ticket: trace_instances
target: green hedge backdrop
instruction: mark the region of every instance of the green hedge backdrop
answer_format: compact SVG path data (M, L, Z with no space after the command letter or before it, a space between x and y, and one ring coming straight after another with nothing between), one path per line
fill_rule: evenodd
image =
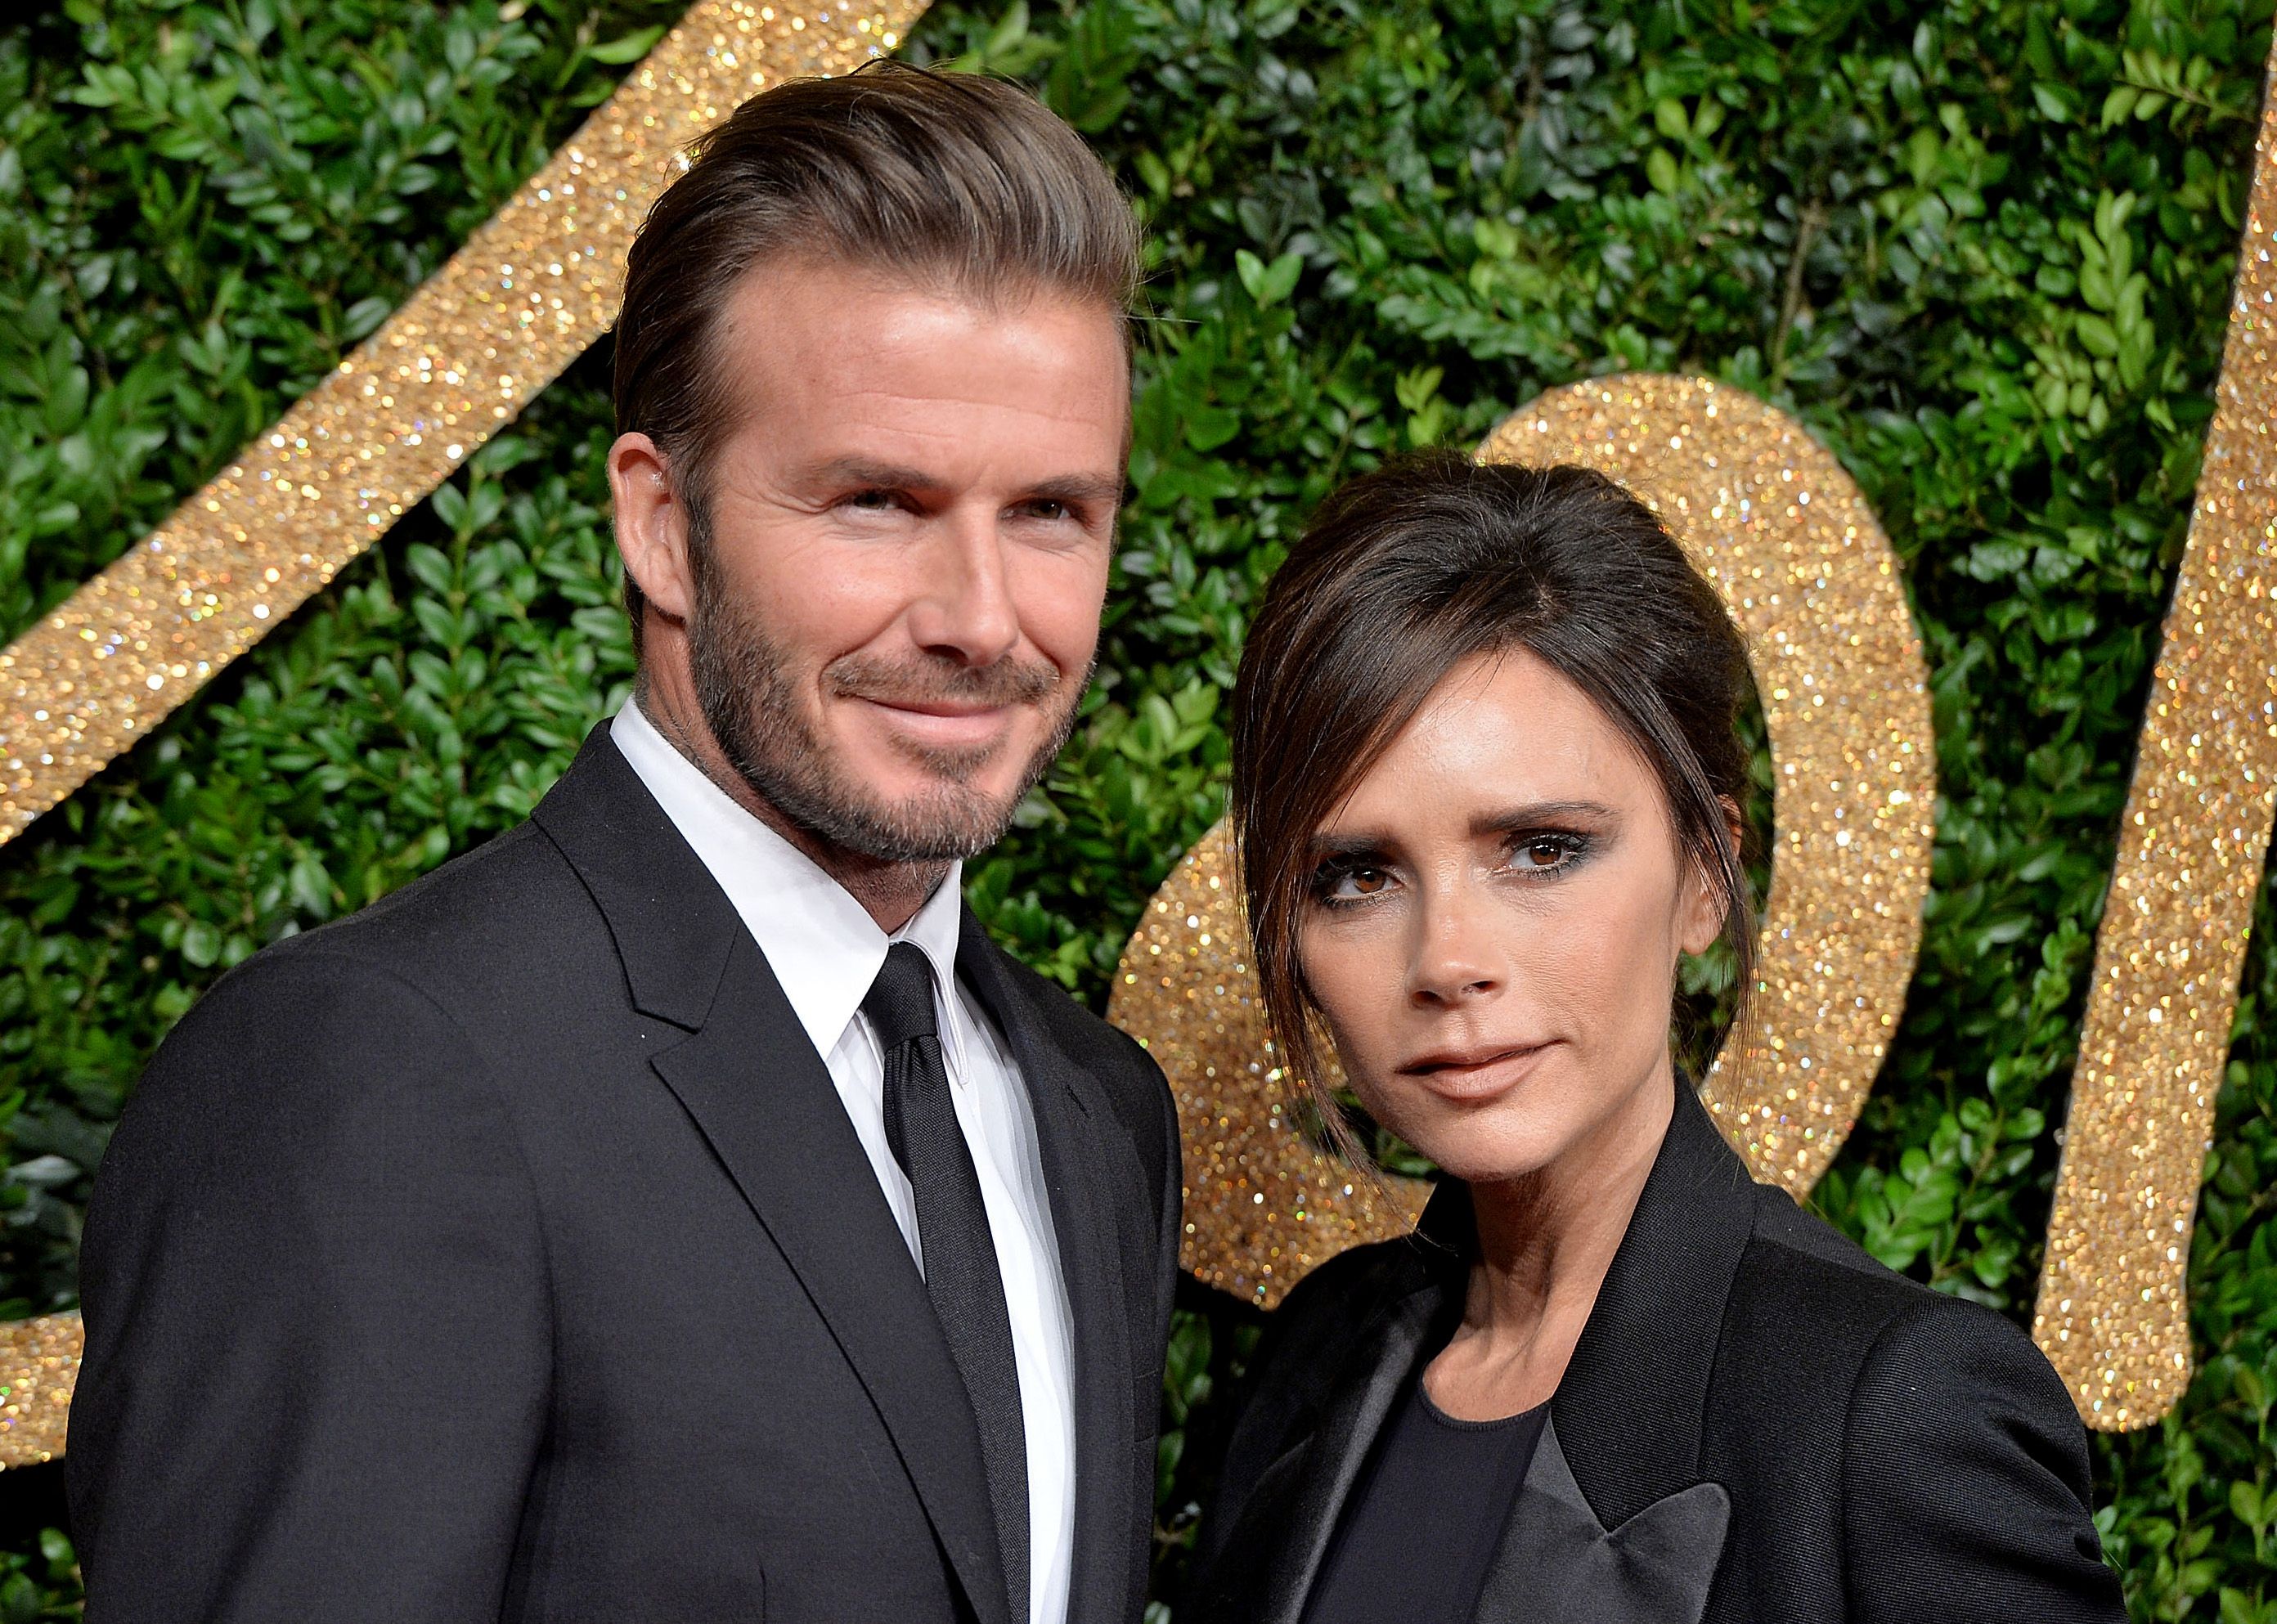
M1809 422L1857 477L1895 540L1932 672L1943 792L1927 937L1893 1058L1817 1205L1894 1268L2028 1317L2087 972L2145 685L2210 414L2269 29L2266 0L1097 0L1066 9L940 4L908 54L1024 77L1099 145L1147 219L1153 283L1132 480L1100 682L1075 742L1005 846L972 871L975 907L1010 946L1094 1003L1146 895L1222 808L1221 708L1252 595L1321 493L1397 447L1463 444L1545 387L1624 368L1699 371L1759 393ZM365 334L501 201L678 13L677 1L65 0L0 27L0 640L15 634L169 511ZM608 429L604 345L369 557L103 778L0 853L0 1317L70 1305L78 1214L108 1130L159 1036L219 971L275 937L350 911L522 817L629 677L599 472ZM2137 1618L2277 1624L2277 947L2264 891L2189 1271L2198 1377L2162 1426L2096 1444L2100 1524ZM1165 1403L1159 1590L1169 1596L1252 1317L1195 1287L1181 1312ZM55 1467L0 1484L0 1623L78 1611Z

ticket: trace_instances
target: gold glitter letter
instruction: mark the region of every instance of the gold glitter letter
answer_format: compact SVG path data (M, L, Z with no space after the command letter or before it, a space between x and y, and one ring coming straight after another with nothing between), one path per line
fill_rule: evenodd
M2185 1282L2190 1238L2257 891L2263 877L2277 782L2277 624L2273 624L2273 540L2277 540L2277 331L2272 331L2277 282L2277 103L2265 103L2217 398L2184 556L2165 624L2097 950L2035 1319L2035 1337L2063 1376L2087 1424L2108 1431L2148 1426L2173 1408L2190 1378L2190 1339Z

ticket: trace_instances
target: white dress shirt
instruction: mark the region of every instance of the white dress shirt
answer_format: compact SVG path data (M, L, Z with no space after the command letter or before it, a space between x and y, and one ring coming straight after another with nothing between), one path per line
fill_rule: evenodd
M957 864L907 924L888 937L850 894L783 837L738 805L667 741L629 699L612 722L612 740L730 900L760 950L829 1074L902 1233L923 1269L912 1188L889 1150L883 1117L883 1054L861 1005L895 941L912 942L933 968L940 1036L955 1109L972 1155L1002 1279L1016 1357L1025 1440L1030 1512L1030 1624L1063 1624L1067 1611L1074 1518L1071 1317L1044 1180L1032 1105L1011 1053L989 1017L954 974L962 912Z

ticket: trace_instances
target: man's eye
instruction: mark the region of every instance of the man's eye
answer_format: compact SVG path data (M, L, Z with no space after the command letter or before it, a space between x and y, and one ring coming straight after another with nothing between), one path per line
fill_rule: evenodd
M1028 516L1050 521L1058 521L1073 516L1067 503L1053 499L1039 499L1024 505Z
M898 494L890 490L874 489L857 492L845 498L845 505L869 511L882 511L898 505Z

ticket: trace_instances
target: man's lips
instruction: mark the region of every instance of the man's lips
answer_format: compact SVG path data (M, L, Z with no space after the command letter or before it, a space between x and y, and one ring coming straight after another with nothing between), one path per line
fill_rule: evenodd
M1397 1068L1401 1075L1410 1077L1435 1093L1451 1100L1473 1102L1491 1098L1519 1084L1553 1044L1547 1042L1513 1044L1485 1044L1458 1050L1435 1051L1418 1057Z
M933 698L907 698L857 694L847 696L882 712L891 723L931 742L942 745L977 745L993 742L1004 732L1017 707Z

